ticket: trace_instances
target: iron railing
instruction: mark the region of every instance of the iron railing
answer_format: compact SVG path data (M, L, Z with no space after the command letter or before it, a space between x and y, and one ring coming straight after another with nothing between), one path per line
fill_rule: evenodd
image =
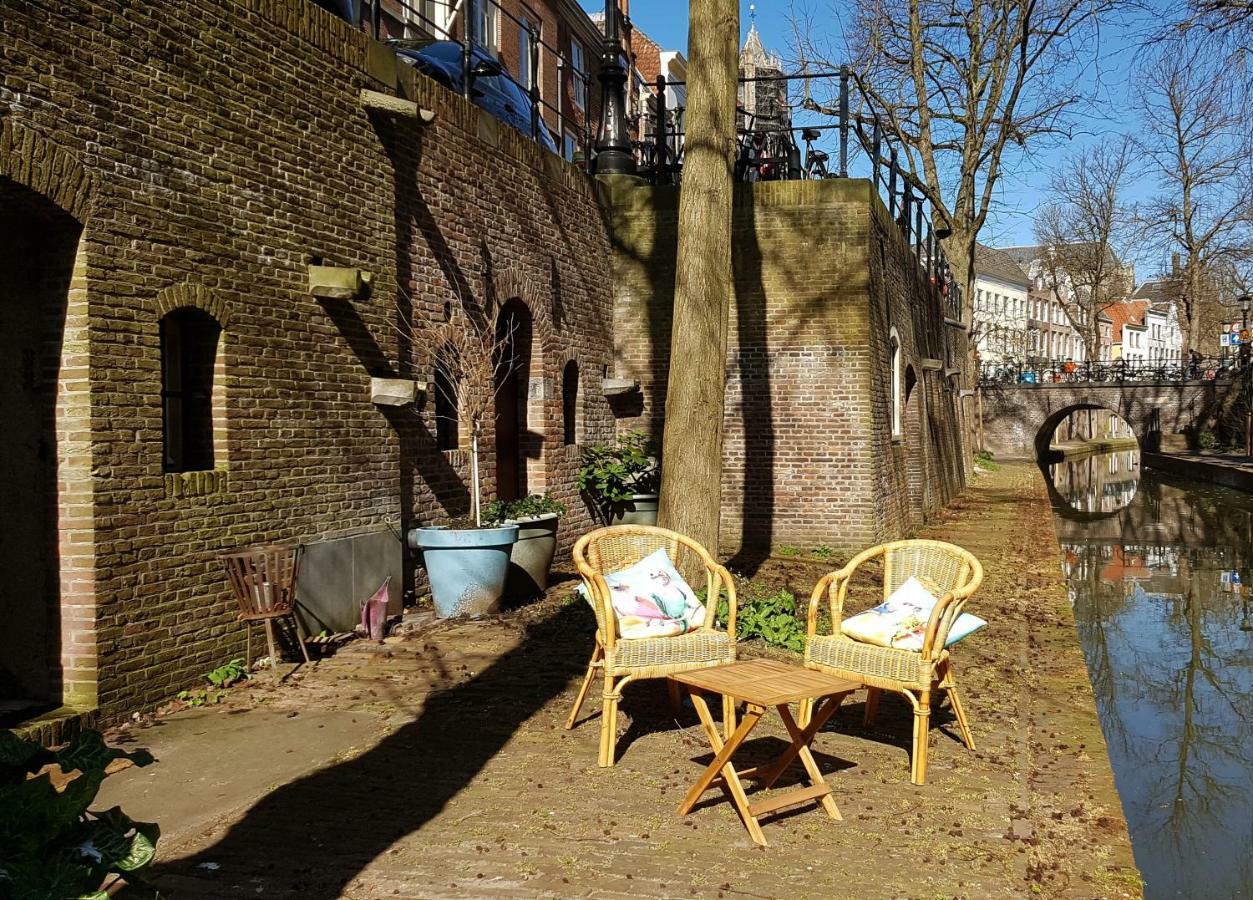
M741 110L738 115L736 180L744 181L868 177L943 304L946 317L960 322L962 318L962 294L940 242L949 232L943 224L938 227L930 192L922 180L905 166L905 156L882 126L879 115L852 113L852 91L856 89L859 107L872 110L871 101L847 65L837 70L739 78L741 84L764 81L784 83L784 100L792 82L804 84L804 100L795 104L785 102L790 124L761 127ZM684 81L657 76L653 94L654 109L646 134L635 144L640 175L655 184L680 183L683 164L683 109L667 110L666 87L686 85ZM826 108L810 99L811 82L838 80L838 106ZM798 108L837 120L829 124L791 124L791 113ZM827 150L813 144L834 133L837 144ZM804 154L795 139L798 133L805 142Z
M979 368L979 384L984 385L1037 385L1061 383L1085 384L1166 383L1201 380L1229 379L1239 377L1244 367L1234 359L1202 358L1189 361L1160 361L1124 360L1089 362L1053 361L1035 363L1022 361L982 362Z
M517 27L515 33L528 32L528 83L524 83L500 61L498 75L515 84L530 100L529 112L531 137L539 141L541 128L551 124L544 121L544 111L550 112L555 120L552 124L558 152L564 154L564 136L571 131L575 134L584 159L590 158L592 146L592 77L588 71L576 69L566 53L542 38L538 24L518 17L494 0L365 0L358 25L378 40L386 42L398 49L418 49L429 40L448 40L461 47L461 83L463 96L470 100L475 80L483 75L476 73L472 46L477 44L494 56L498 54L473 38L470 17L485 8L497 11L495 45L500 46L506 21ZM556 98L544 97L542 74L551 65L556 66ZM566 85L577 95L576 82L582 86L583 103L576 114L566 104ZM454 24L460 24L460 36L454 30ZM589 59L583 59L584 68L589 65Z

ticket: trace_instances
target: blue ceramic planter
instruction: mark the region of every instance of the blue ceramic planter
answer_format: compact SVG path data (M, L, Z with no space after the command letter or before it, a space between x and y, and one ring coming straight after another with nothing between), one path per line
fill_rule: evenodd
M421 550L431 587L433 601L438 615L445 618L464 615L475 616L493 613L498 610L509 568L511 549L518 538L518 525L505 525L500 527L477 529L453 529L434 527L412 529L407 537L410 547Z

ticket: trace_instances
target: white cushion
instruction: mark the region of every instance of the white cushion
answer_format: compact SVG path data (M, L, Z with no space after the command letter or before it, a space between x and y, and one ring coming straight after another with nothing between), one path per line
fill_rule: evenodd
M704 623L705 607L675 568L664 549L660 549L624 570L606 575L605 580L609 588L619 636L627 639L661 637L685 634L698 628ZM580 585L580 591L587 598L587 590Z
M921 652L927 625L938 598L933 591L938 591L935 585L912 576L880 605L844 620L841 624L841 633L854 640L879 646ZM949 646L988 624L985 620L967 613L961 613L951 626L945 645Z

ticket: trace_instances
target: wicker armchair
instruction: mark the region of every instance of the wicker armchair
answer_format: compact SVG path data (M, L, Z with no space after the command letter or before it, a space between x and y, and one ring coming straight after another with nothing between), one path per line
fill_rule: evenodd
M910 540L881 544L857 555L842 569L824 576L814 588L808 609L805 665L809 668L860 681L868 686L864 722L873 724L881 690L891 690L904 696L914 709L911 781L916 785L925 783L931 697L939 689L947 692L965 744L972 751L976 746L955 684L952 666L945 645L950 627L983 579L983 567L973 555L958 546L936 541ZM921 652L876 646L849 639L840 630L849 583L857 568L878 557L883 559L882 596L884 600L912 575L928 579L944 591L928 622ZM817 635L818 608L824 594L829 599L833 634Z
M565 727L572 729L598 669L604 677L599 763L603 767L614 766L618 706L624 687L633 680L665 677L673 674L735 662L736 595L734 583L726 569L717 563L701 545L677 533L656 527L639 525L622 525L599 529L579 538L573 549L574 562L586 588L597 622L596 642L589 665ZM619 638L605 575L622 570L663 547L674 564L695 590L707 589L704 624L697 630L678 636L631 639ZM727 630L717 629L714 622L718 599L725 588L729 603ZM735 729L734 705L724 697L724 727L728 738ZM677 684L669 682L671 701L677 705Z

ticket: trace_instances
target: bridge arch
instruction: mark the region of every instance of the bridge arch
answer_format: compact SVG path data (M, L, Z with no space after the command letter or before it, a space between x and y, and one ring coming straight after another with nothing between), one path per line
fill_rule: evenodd
M1058 427L1074 413L1086 410L1100 410L1116 416L1130 427L1138 445L1143 448L1144 439L1134 424L1128 420L1125 413L1107 404L1092 400L1081 400L1048 414L1038 427L1033 443L1037 460L1044 460L1048 458L1052 439Z

